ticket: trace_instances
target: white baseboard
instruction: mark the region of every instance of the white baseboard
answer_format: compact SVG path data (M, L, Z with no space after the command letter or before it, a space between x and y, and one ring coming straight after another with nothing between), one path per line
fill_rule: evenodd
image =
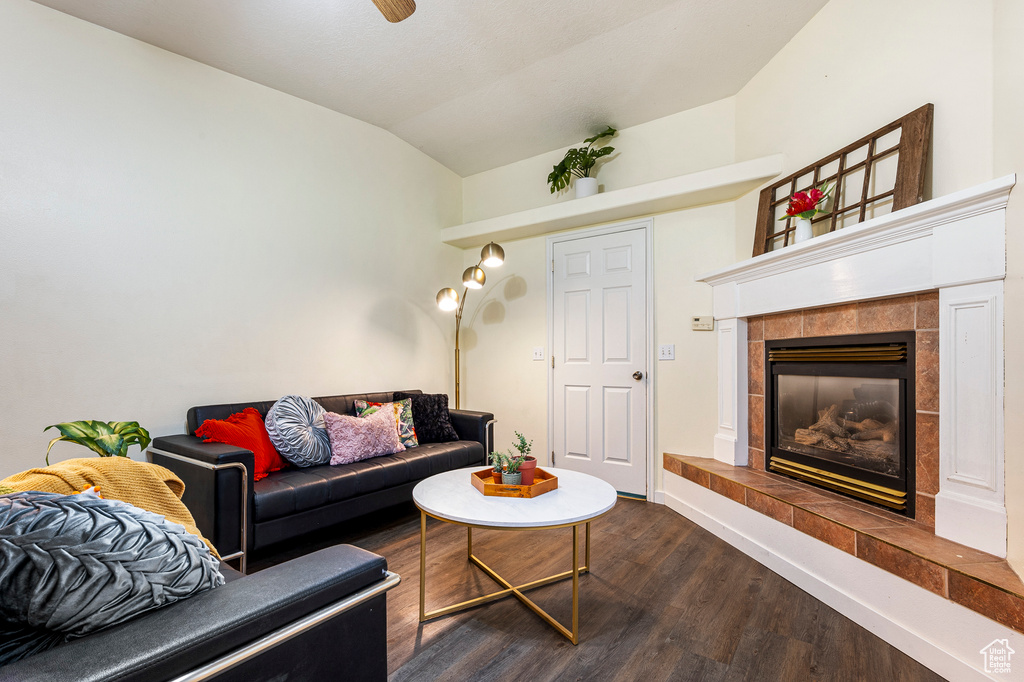
M995 639L1007 639L1014 650L1024 652L1024 636L981 615L757 512L666 470L663 474L664 500L667 506L722 539L937 673L950 680L993 680L1024 679L1024 653L1017 664L1020 674L1012 676L986 674L981 650Z

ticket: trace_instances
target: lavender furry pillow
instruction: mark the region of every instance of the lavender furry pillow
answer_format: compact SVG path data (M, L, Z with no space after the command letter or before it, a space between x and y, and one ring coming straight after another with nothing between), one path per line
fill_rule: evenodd
M380 410L373 414L362 418L328 412L324 414L324 420L331 447L330 465L348 464L378 456L393 454L404 451L405 447L400 441L398 429L392 410Z

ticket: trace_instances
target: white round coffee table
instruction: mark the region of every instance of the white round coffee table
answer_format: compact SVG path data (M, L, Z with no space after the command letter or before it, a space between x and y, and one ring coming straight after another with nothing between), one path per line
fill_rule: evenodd
M612 510L616 501L616 492L612 486L598 478L570 470L547 467L542 468L558 478L558 488L535 498L521 498L484 496L471 482L472 472L479 471L480 466L441 473L422 481L413 489L413 500L421 512L420 539L420 622L455 613L508 596L514 596L572 642L578 644L578 609L579 575L590 570L590 522ZM531 530L570 527L573 529L572 569L515 587L475 556L472 547L472 528L500 530ZM446 522L467 526L467 559L504 588L487 595L428 612L425 608L426 590L426 516ZM572 577L572 626L571 630L559 623L527 597L522 591ZM579 525L585 525L585 557L583 567L579 563Z

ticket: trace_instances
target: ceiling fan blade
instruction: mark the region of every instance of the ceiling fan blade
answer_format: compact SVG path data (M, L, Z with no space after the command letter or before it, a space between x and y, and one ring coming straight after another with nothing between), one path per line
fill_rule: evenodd
M388 21L392 23L397 23L407 18L414 13L416 6L414 0L373 0L374 3Z

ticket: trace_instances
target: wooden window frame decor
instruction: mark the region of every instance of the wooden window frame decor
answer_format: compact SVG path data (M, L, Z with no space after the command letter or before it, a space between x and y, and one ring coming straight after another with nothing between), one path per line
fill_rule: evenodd
M891 210L895 211L923 202L926 166L932 131L933 105L929 103L830 155L765 188L760 193L753 249L753 257L772 251L772 245L780 239L783 247L792 243L795 229L795 219L778 220L792 195L826 183L835 188L823 208L824 212L812 218L812 224L827 222L827 233L844 227L840 222L848 219L847 215L857 210L858 222L863 222L869 209L881 202L892 202ZM872 193L872 172L879 161L897 155L894 187ZM844 188L843 179L860 171L864 173L859 197L850 195L850 187ZM877 149L880 139L898 130L900 136L899 141L882 149ZM864 158L848 165L848 157L855 153ZM837 163L836 170L826 174L826 168Z

